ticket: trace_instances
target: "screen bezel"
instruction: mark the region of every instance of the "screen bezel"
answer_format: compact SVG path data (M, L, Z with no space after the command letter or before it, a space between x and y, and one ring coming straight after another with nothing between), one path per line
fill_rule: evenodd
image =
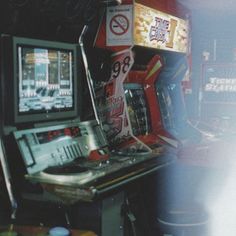
M78 45L74 44L52 41L43 40L17 37L12 37L13 61L13 90L14 94L13 99L13 105L14 113L13 117L15 125L16 124L30 122L40 122L65 119L68 118L72 118L78 116L78 67L77 63L78 55ZM19 81L18 68L18 48L19 46L43 48L45 49L60 50L72 51L72 58L73 64L72 68L73 74L72 82L73 86L73 99L74 103L72 108L68 110L57 111L36 113L27 113L19 112L19 89L18 85Z

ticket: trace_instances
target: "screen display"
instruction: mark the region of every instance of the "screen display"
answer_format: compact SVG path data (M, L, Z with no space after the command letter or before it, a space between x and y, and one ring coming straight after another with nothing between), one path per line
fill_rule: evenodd
M178 114L178 108L175 107L176 104L173 104L177 101L176 100L174 95L176 90L178 92L175 84L168 84L170 85L160 86L160 85L156 87L156 90L160 108L162 119L163 124L166 130L167 129L168 130L176 128L177 119L176 114Z
M157 79L156 84L156 91L157 97L159 104L159 108L161 113L162 123L165 129L172 133L178 130L181 132L184 126L186 126L187 113L186 112L182 86L181 81L183 80L188 69L188 63L186 57L177 57L175 58L165 57L166 62L166 66L162 70Z
M54 49L35 47L28 45L17 45L18 72L18 114L36 114L44 112L47 113L65 111L73 109L74 105L73 82L73 51L68 49Z
M137 136L140 135L145 135L149 133L150 131L150 122L149 111L148 113L143 87L139 84L131 83L129 84L125 84L124 87L127 104L128 112L130 121L132 126L133 134Z
M158 83L156 90L158 100L161 113L162 121L164 128L171 134L178 139L184 140L188 140L190 142L200 142L201 138L201 133L196 129L192 126L190 122L188 122L187 114L184 103L182 95L182 89L181 84L166 84Z

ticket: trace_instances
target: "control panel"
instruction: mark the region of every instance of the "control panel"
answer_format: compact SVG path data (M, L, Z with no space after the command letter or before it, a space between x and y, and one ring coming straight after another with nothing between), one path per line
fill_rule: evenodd
M24 178L33 183L40 183L44 190L43 194L33 194L27 191L23 193L23 197L29 199L35 199L69 203L70 204L79 200L83 200L87 201L92 199L97 195L105 191L109 191L114 188L152 172L173 161L173 157L168 157L164 155L159 155L155 153L138 153L127 155L120 153L108 152L107 141L104 136L100 125L95 121L85 121L87 122L71 123L47 127L43 127L16 131L13 134L18 146L27 171Z
M49 167L58 166L63 166L73 161L78 158L82 158L86 159L93 150L96 150L107 146L107 142L100 127L96 121L85 121L87 122L74 123L45 127L23 130L14 132L14 136L17 143L28 173L29 174L33 174L41 171Z

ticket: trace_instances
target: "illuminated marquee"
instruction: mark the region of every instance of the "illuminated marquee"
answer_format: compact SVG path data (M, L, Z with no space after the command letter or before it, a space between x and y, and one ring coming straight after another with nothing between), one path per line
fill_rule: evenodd
M168 36L170 31L167 29L169 29L170 21L162 19L163 18L155 17L155 24L150 27L149 36L150 41L155 41L153 40L159 41L163 43L167 43L168 41Z
M188 48L188 23L187 21L153 9L136 3L135 5L134 30L134 44L137 45L159 49L179 52L186 53Z

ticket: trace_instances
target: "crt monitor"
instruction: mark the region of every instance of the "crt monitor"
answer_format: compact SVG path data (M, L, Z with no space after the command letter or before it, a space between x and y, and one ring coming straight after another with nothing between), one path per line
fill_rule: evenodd
M7 107L8 111L5 109L7 120L15 124L29 122L39 122L76 117L78 114L78 88L77 84L78 76L77 64L78 60L77 45L68 43L57 42L25 38L15 37L5 35L1 37L2 43L2 60L3 64L2 68L4 80L4 90L5 108Z

